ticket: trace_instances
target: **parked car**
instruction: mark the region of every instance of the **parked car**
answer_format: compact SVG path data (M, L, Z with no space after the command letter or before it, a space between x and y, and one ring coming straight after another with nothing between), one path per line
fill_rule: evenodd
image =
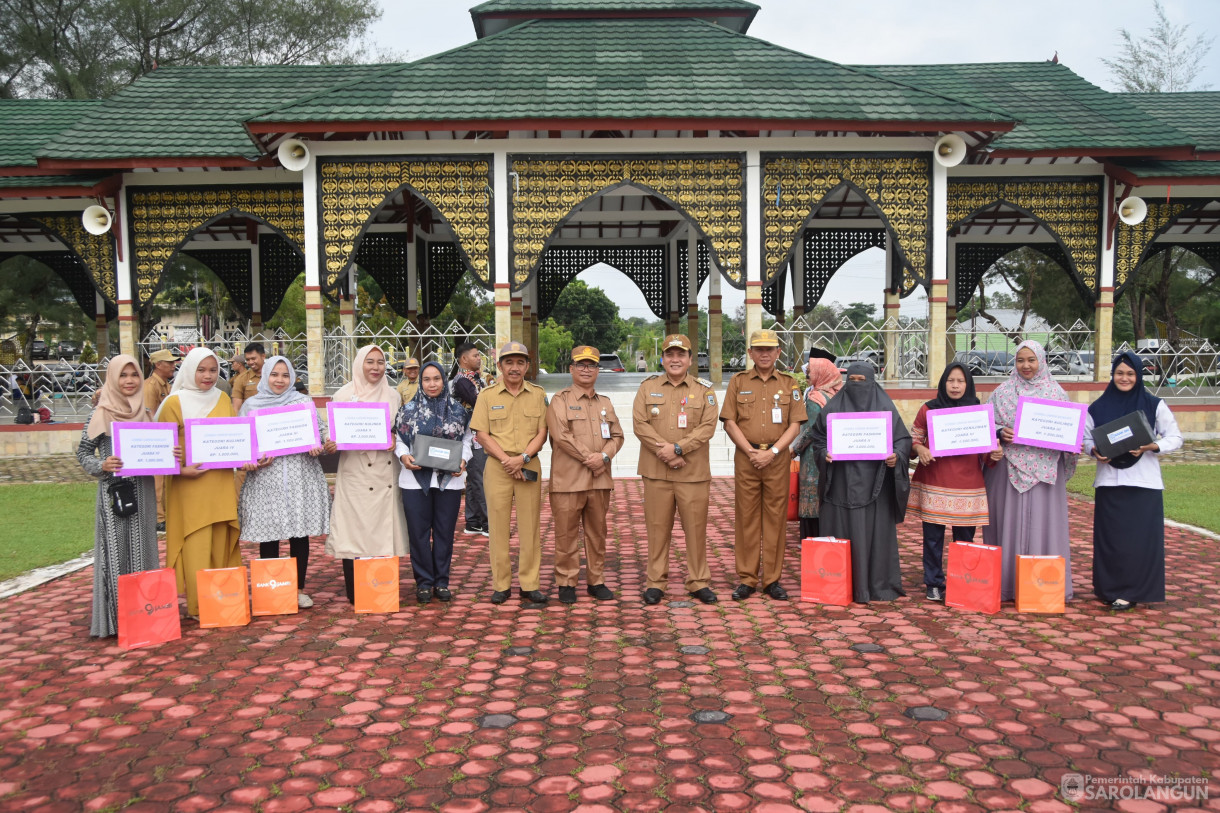
M871 364L876 373L881 373L884 368L884 351L877 349L871 349L862 351L854 354L837 357L834 362L839 369L844 370L851 364L859 362L865 362Z
M76 345L70 342L61 341L57 344L56 351L57 357L61 359L72 359L79 355L80 351Z
M30 350L30 356L32 360L47 360L49 357L49 349L47 343L41 339L35 339L31 341Z
M1014 355L1005 351L990 351L972 350L970 351L960 351L955 354L954 361L964 364L973 376L1007 376L1014 367Z
M622 361L617 354L611 353L602 353L600 356L599 366L601 370L611 372L626 372L625 367Z
M1090 351L1082 351L1069 350L1065 351L1050 351L1047 355L1048 366L1053 374L1080 376L1092 375L1094 353Z
M697 353L697 369L700 371L710 371L710 359L707 352L701 351Z

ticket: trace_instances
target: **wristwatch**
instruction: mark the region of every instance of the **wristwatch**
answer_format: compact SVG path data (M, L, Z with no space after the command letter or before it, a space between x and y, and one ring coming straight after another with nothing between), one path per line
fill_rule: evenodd
M683 453L681 446L675 442L674 447L674 453L680 457Z
M609 465L611 461L611 459L607 454L603 453L601 454L604 464Z
M779 452L779 448L775 446L771 446L770 450L774 456L778 456Z
M529 453L522 453L522 457L525 464L527 464L531 461L532 457Z

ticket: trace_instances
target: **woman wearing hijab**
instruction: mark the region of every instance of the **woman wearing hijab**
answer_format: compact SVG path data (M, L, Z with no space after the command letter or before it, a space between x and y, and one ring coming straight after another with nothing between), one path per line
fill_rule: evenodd
M799 530L801 539L820 536L818 493L818 464L811 446L816 418L829 401L843 386L842 374L833 362L824 358L812 357L809 361L807 372L808 386L805 393L807 420L801 432L791 445L792 456L800 458L798 502Z
M260 558L278 558L281 539L288 539L290 554L296 561L299 608L313 607L313 600L304 590L309 558L309 536L329 534L330 514L329 490L318 455L334 452L334 442L328 441L304 453L287 455L261 460L258 467L248 472L240 495L239 514L243 538L260 544ZM266 360L256 394L242 404L241 415L246 416L258 410L301 404L313 405L312 399L295 390L296 372L284 356L272 356Z
M944 370L938 385L937 397L921 406L912 427L912 456L919 461L913 477L907 507L910 514L922 520L924 580L927 600L944 601L945 579L943 556L945 525L952 526L953 541L972 542L977 528L988 524L989 516L983 469L986 460L998 460L1002 454L998 446L990 455L960 455L934 458L928 447L928 411L978 405L974 382L968 368L955 361Z
M817 417L811 444L819 464L820 529L822 534L851 540L853 595L855 602L866 603L876 600L893 600L906 593L902 590L896 528L904 519L909 488L907 461L910 455L911 437L891 399L875 381L875 373L871 364L858 362L847 367L847 383L826 405ZM890 412L892 424L892 452L884 461L835 461L828 450L827 417L833 413Z
M327 554L342 559L346 596L354 604L354 559L373 556L405 556L407 552L407 535L402 503L396 492L400 464L393 452L395 443L393 438L385 450L346 450L340 452L329 534L326 545ZM335 402L383 403L388 405L391 415L396 415L401 405L400 395L386 382L386 364L384 352L376 345L367 345L359 349L353 362L351 380L332 396Z
M1015 596L1016 556L1021 555L1050 555L1063 557L1065 561L1065 600L1073 597L1072 591L1066 484L1075 472L1076 455L1012 442L1019 397L1034 397L1068 402L1067 392L1051 377L1042 345L1032 340L1018 344L1014 369L1008 380L997 387L990 399L1003 448L1003 458L984 473L988 499L989 521L983 532L984 543L1002 547L1001 601L1012 601Z
M242 562L238 538L239 532L236 488L233 469L205 469L184 465L185 421L189 419L235 417L229 397L215 387L220 369L216 355L207 348L195 347L184 358L169 395L158 410L157 420L178 425L181 474L168 476L165 484L166 524L166 566L176 569L178 591L187 595L187 616L197 620L199 611L196 575L199 570L240 566Z
M1137 355L1127 350L1113 361L1111 383L1087 412L1083 449L1098 460L1095 482L1093 581L1095 596L1117 611L1130 610L1140 603L1164 602L1164 537L1163 486L1158 457L1181 448L1183 441L1175 419L1165 402L1146 392L1143 380L1143 364ZM1154 442L1114 458L1102 458L1096 451L1092 436L1093 429L1135 412L1142 412L1154 430Z
M434 595L439 601L450 601L449 578L455 528L465 482L466 464L472 456L472 436L468 428L470 416L462 404L450 395L443 367L431 360L423 365L415 395L399 410L396 421L396 454L403 466L399 479L403 506L408 526L411 564L416 582L417 603L427 604ZM415 440L422 435L462 442L462 463L458 474L417 465L414 455Z
M78 460L85 472L99 480L95 521L92 618L89 633L97 638L117 635L117 576L158 568L156 501L152 476L136 476L125 478L134 486L136 512L126 517L116 516L110 506L108 490L122 472L123 460L113 455L113 423L151 421L152 417L143 404L143 376L136 360L128 355L117 355L109 363L97 404L86 423L77 451Z

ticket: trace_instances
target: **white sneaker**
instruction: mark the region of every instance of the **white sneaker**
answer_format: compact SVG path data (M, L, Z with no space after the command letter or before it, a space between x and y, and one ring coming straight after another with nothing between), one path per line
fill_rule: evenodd
M302 592L298 592L298 608L309 608L315 606L310 596Z

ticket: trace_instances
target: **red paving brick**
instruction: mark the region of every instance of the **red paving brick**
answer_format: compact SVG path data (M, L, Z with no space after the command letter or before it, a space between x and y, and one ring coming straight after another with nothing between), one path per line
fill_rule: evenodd
M640 603L646 547L639 480L618 484L606 570L616 602L550 603L544 610L492 605L485 539L460 535L451 577L456 600L383 616L355 616L343 598L341 572L316 539L308 589L318 606L299 615L257 619L245 628L203 630L186 622L182 640L130 653L87 636L91 572L85 570L0 602L0 802L2 810L387 811L589 810L912 811L1068 810L1058 791L1063 774L1208 776L1220 770L1220 649L1216 647L1220 560L1214 540L1167 528L1168 603L1116 616L1091 599L1091 505L1071 503L1076 599L1063 616L1021 616L1009 605L996 617L965 613L922 600L919 524L909 521L900 531L906 600L840 608L761 598L733 603L732 484L715 480L709 533L716 606L683 606L681 533L666 601L652 608ZM791 524L786 585L796 594L800 551ZM544 585L553 591L551 522L544 513ZM921 705L947 712L944 721L919 722L903 713ZM695 711L729 713L723 721L695 723ZM1219 788L1193 808L1218 810ZM404 561L404 597L411 594L410 570ZM881 652L857 652L860 643L879 644ZM1166 809L1127 802L1122 809Z

